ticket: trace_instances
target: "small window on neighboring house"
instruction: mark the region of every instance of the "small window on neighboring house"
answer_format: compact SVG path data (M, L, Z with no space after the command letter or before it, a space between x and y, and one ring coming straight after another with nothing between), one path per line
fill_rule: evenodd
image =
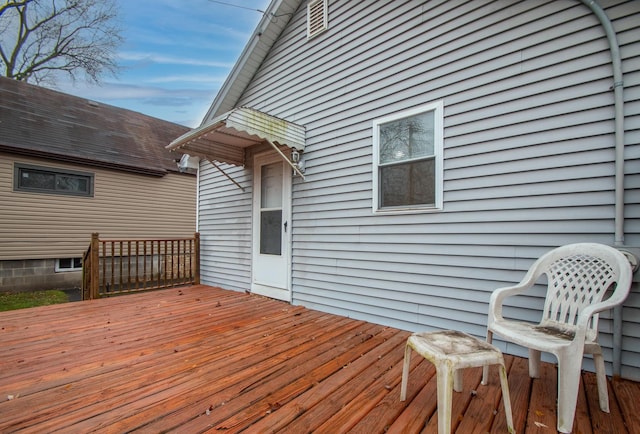
M62 258L56 260L55 270L56 272L77 271L82 271L82 258Z
M443 104L438 102L399 114L375 120L373 124L373 150L374 154L373 175L373 212L408 212L441 210L442 204Z
M328 27L328 11L327 0L312 0L308 3L307 10L307 35L308 39L312 38L326 30Z
M67 195L86 196L93 196L93 183L94 175L90 173L71 171L54 168L42 167L16 163L14 169L14 190L42 193Z

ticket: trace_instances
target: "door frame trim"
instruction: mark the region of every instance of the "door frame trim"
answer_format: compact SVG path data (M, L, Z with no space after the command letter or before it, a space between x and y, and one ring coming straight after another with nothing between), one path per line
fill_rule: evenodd
M251 267L251 292L291 303L292 299L292 238L291 234L292 202L292 177L290 168L276 152L268 151L253 155L253 188L251 222L252 226L251 239L252 244ZM283 200L282 204L283 216L283 222L287 222L288 229L284 233L282 247L282 253L285 263L285 274L286 288L279 288L258 283L254 281L255 271L255 264L259 250L259 207L260 184L259 169L262 165L270 164L279 162L283 165Z

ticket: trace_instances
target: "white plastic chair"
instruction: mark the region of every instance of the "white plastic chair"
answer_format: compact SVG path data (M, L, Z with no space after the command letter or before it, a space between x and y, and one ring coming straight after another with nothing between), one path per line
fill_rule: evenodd
M487 342L491 343L494 333L509 341L529 348L529 373L532 378L538 378L541 352L553 353L558 361L558 407L557 430L568 434L572 430L580 381L583 353L592 354L596 371L600 409L609 413L608 394L604 361L600 345L596 342L598 330L598 313L623 303L629 292L632 281L632 271L629 261L620 251L608 246L592 243L581 243L562 246L543 255L531 267L521 282L515 286L497 289L491 294L488 319ZM507 297L522 293L533 286L542 275L546 275L548 287L540 324L535 324L508 320L503 317L503 302ZM483 381L487 378L488 366L484 366ZM603 296L611 289L611 295L604 301Z

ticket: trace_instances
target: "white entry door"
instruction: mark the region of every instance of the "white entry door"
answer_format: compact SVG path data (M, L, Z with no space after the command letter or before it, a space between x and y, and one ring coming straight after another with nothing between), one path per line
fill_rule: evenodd
M279 155L274 154L256 156L254 163L253 232L252 281L252 292L280 300L291 301L290 275L291 263L290 253L291 211L291 171Z

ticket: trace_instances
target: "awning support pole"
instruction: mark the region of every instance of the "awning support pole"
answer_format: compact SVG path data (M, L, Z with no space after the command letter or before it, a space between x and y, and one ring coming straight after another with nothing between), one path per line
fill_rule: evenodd
M269 140L264 140L267 141L280 155L292 168L297 174L301 176L304 181L306 179L305 178L303 174L300 170L298 166L291 162L287 156L280 150L278 146L277 146Z
M244 192L245 191L243 187L231 177L214 161L210 159L209 160L214 167L218 170L233 183Z

